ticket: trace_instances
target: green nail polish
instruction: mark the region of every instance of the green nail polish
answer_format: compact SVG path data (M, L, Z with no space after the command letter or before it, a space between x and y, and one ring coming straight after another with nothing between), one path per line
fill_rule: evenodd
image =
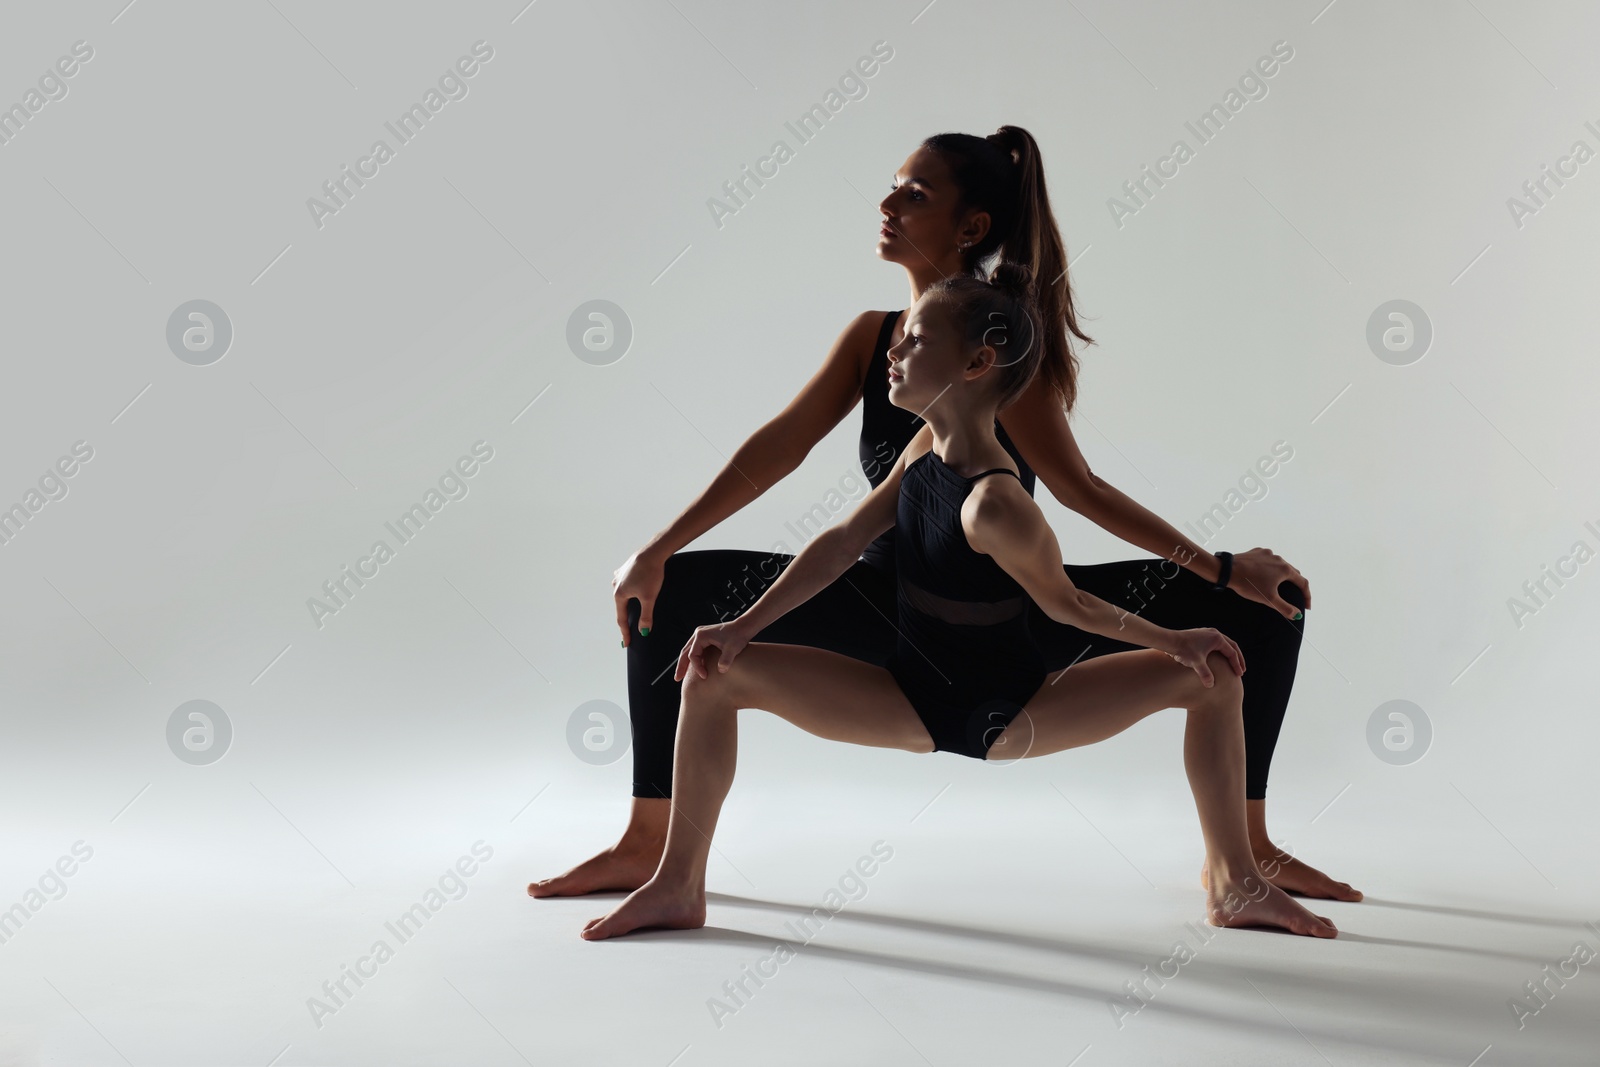
M650 627L644 627L640 629L641 636L648 636L650 632Z
M1293 617L1293 619L1298 620L1303 617L1303 611L1297 611Z
M625 648L626 646L626 642L622 640L619 640L619 646Z

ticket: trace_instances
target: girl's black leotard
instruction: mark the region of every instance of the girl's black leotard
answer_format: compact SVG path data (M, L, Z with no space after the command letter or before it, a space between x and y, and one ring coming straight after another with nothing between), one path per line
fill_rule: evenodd
M931 448L906 467L900 487L895 527L896 580L899 633L887 666L932 737L936 750L983 759L998 736L1040 687L1046 675L1045 661L1029 630L1030 600L1023 588L989 556L971 548L961 523L962 505L976 483L989 474L1017 475L1007 468L995 468L967 478L950 469Z
M638 633L640 601L628 601L627 684L635 798L670 798L681 684L672 677L678 656L696 626L728 621L744 611L792 561L801 544L767 550L703 549L678 551L667 559L649 636ZM1077 588L1169 629L1214 626L1238 642L1249 667L1243 678L1247 800L1264 798L1273 754L1291 694L1305 619L1291 622L1272 609L1234 593L1214 591L1205 579L1162 558L1146 557L1096 564L1066 564L1063 570ZM819 647L881 666L887 663L897 643L893 528L877 540L845 574L761 632L755 640ZM887 352L900 311L885 314L864 386L859 448L863 469L872 486L879 485L922 423L918 416L890 404L887 397ZM1103 655L1141 647L1056 622L1035 605L1030 608L1030 629L1051 673ZM1017 464L1022 484L1033 492L1034 476L998 423L996 435ZM1297 607L1305 608L1301 590L1285 581L1276 592Z

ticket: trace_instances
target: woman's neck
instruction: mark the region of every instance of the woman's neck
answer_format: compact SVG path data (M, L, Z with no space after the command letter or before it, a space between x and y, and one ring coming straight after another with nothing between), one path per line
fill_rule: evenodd
M933 284L945 278L962 272L963 268L958 257L951 257L945 261L932 263L922 260L916 265L906 267L910 290L910 303L906 306L914 305Z

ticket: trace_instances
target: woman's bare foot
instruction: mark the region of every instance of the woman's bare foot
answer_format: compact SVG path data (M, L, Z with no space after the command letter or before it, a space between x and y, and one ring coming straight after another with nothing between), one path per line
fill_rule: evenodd
M579 935L586 940L600 940L619 936L635 930L651 928L694 929L704 926L706 914L704 887L689 888L662 883L652 879L628 896L620 905L604 917L591 920Z
M1281 889L1309 897L1352 902L1360 902L1365 894L1346 883L1337 881L1319 870L1290 855L1269 842L1264 846L1253 846L1254 857L1257 865L1271 883ZM1207 866L1203 863L1201 875L1202 888L1209 888Z
M557 876L530 883L527 890L529 895L537 898L582 895L599 892L637 889L650 880L658 865L665 845L631 844L625 840Z
M634 797L628 823L618 843L558 876L530 883L527 892L534 897L570 896L609 891L631 891L645 884L655 872L664 850L671 803L668 799Z
M1337 937L1337 927L1325 917L1314 915L1279 888L1267 881L1258 873L1239 878L1219 878L1214 888L1207 889L1207 922L1218 927L1268 926L1280 928L1299 935L1332 938Z

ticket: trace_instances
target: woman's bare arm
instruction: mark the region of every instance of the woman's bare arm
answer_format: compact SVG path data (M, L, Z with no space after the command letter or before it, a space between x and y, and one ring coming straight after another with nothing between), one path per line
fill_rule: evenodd
M869 310L856 317L838 336L819 369L782 411L750 435L713 479L671 523L653 536L614 573L613 590L617 622L625 645L630 639L626 608L631 597L641 600L640 632L648 632L652 624L654 601L660 587L666 559L744 507L799 466L811 449L850 412L861 396L865 374L884 313Z
M1019 399L999 414L1001 423L1031 468L1059 502L1121 539L1186 568L1212 583L1220 574L1220 560L1171 525L1092 472L1077 445L1064 411L1041 381L1036 381ZM1245 597L1267 605L1291 619L1299 609L1276 594L1279 582L1288 581L1298 586L1310 608L1310 585L1298 571L1269 549L1257 548L1235 554L1229 587Z

